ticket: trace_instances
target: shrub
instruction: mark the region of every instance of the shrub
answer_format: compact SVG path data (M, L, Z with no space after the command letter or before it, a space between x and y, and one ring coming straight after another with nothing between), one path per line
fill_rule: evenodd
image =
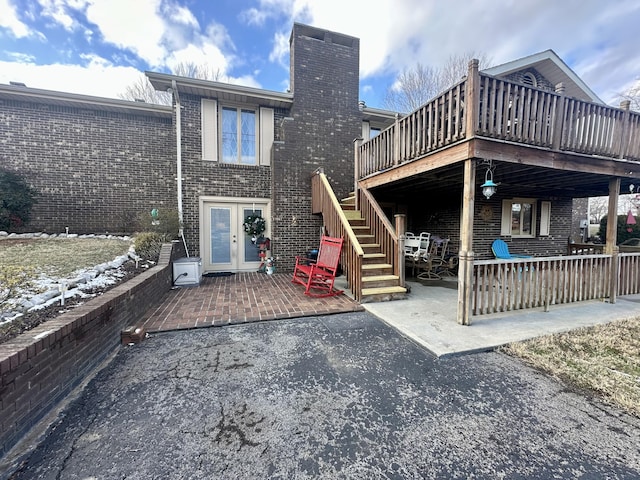
M156 233L162 236L164 241L170 241L178 238L180 226L178 211L169 209L154 209L157 215L153 216L149 213L145 213L139 216L137 223L139 231Z
M36 191L26 183L24 179L16 173L5 170L0 170L0 229L11 231L21 227L29 221L33 204L35 203Z
M142 258L142 259L157 262L159 257L162 245L166 240L162 234L155 232L144 232L136 235L134 242L134 247L136 254Z
M617 243L619 244L630 238L640 237L640 224L638 223L630 225L627 225L627 214L617 216ZM604 243L606 239L607 221L606 214L601 220L598 234ZM639 219L636 216L637 223Z

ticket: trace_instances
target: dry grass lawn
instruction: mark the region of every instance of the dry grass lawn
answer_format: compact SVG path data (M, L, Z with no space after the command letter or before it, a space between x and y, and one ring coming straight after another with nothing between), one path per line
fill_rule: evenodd
M621 407L630 413L640 417L640 317L587 328L583 328L566 333L547 336L520 343L516 343L503 348L504 352L521 358L531 365L580 388L590 390L598 394L606 401Z
M63 239L56 238L54 239L10 239L0 240L0 265L20 267L35 271L36 273L58 278L67 278L77 269L89 268L105 262L111 261L115 258L128 252L130 242L114 239L83 238Z

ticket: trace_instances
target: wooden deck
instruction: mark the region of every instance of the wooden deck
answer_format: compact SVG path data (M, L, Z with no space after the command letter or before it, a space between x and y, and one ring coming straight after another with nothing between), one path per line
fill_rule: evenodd
M393 125L359 147L356 162L357 179L363 179L418 160L435 152L473 138L481 138L523 146L542 148L548 151L598 156L604 158L640 161L640 114L626 109L616 108L566 97L561 92L550 92L478 73L473 85L468 85L468 78L457 84L405 117L397 119ZM475 105L470 109L468 99ZM451 161L459 161L454 155Z

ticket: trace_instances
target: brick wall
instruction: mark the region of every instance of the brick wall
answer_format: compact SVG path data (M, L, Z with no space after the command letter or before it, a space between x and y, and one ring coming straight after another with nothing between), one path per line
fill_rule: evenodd
M177 209L175 182L175 136L169 112L164 116L135 115L121 111L111 111L19 101L0 100L0 165L23 176L39 192L38 201L33 210L31 222L23 230L53 233L64 232L67 225L73 233L132 233L134 217L156 208Z
M311 176L316 169L323 168L339 199L353 190L354 154L354 139L361 135L362 115L358 109L359 91L359 39L302 25L295 24L291 36L291 85L295 96L290 114L295 120L283 124L284 142L274 147L273 182L274 224L272 230L273 252L280 256L280 268L286 270L293 268L294 256L318 246L322 219L311 214Z
M534 238L513 238L500 235L502 208L502 199L499 194L487 200L479 194L474 202L475 206L473 249L476 259L492 259L491 243L498 238L502 238L509 245L511 253L527 254L537 256L552 256L566 254L568 238L572 230L572 200L559 198L551 200L551 228L549 236L538 236ZM460 213L459 196L446 199L431 200L422 198L409 203L407 230L417 234L424 231L452 240L448 246L453 254L459 250ZM491 215L483 219L479 212L486 206L490 208ZM536 231L540 231L539 201Z
M184 255L181 242L164 246L157 266L114 288L74 309L40 325L33 329L0 346L0 456L4 455L34 426L102 363L120 344L123 327L136 324L149 307L156 304L172 285L172 270L171 261Z

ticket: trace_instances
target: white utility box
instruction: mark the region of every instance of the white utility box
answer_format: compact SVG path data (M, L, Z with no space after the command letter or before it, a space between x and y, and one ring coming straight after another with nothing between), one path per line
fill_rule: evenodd
M173 284L176 286L194 286L200 284L202 273L202 262L200 257L187 257L178 259L173 262Z

